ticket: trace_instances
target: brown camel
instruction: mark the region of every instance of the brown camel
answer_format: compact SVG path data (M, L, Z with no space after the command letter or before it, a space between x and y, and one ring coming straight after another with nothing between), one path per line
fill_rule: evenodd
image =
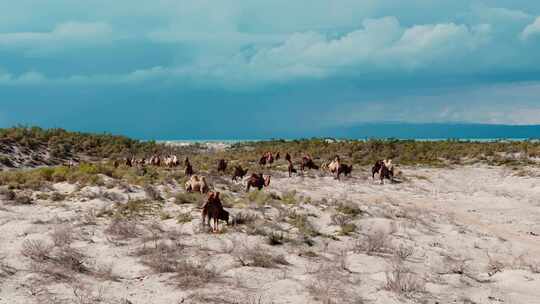
M208 220L208 225L211 226L210 222L213 218L214 226L212 229L213 233L219 231L219 220L224 220L229 225L229 213L224 209L219 197L220 192L209 192L207 201L202 209L202 224L204 225L207 218Z
M319 169L319 166L316 165L310 155L305 155L302 159L301 165L301 169L302 173L305 169L305 168L317 170Z
M227 168L227 161L223 159L221 159L218 161L217 170L218 172L222 172L225 173L225 172Z
M380 178L381 184L384 184L384 180L385 178L391 181L392 183L394 180L394 167L392 163L391 159L387 160L380 160L376 161L376 162L372 168L372 178L374 179L375 174L378 173Z
M258 188L256 189L260 190L264 187L268 187L270 183L270 176L265 177L264 178L262 173L260 174L253 173L250 177L247 182L246 192L250 192L249 191L251 187Z
M249 169L245 169L245 170L239 165L234 168L234 172L232 178L233 181L236 181L237 179L238 178L243 179L246 174L247 174L248 170Z
M185 161L184 162L186 168L185 169L185 176L192 176L194 173L193 167L192 166L189 161L190 160L186 157Z

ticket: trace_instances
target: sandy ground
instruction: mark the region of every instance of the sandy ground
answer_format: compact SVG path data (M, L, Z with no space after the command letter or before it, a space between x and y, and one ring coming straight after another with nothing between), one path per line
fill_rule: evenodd
M159 214L138 219L136 225L141 232L134 237L116 238L107 232L113 218L95 215L129 199L144 198L146 192L135 186L130 192L118 187L87 187L80 189L70 184L55 184L55 191L66 194L62 201L38 200L34 205L16 205L3 201L0 206L0 303L240 303L540 303L540 181L537 168L527 168L528 174L519 174L509 168L480 166L451 168L403 168L402 182L381 184L359 172L353 172L353 177L339 181L315 172L289 178L273 171L271 186L262 191L281 198L265 203L253 201L242 191L234 190L244 186L216 178L212 179L214 188L230 198L231 204L226 208L234 215L250 213L259 217L254 223L225 227L220 234L210 233L200 226L200 207L195 204L174 204L174 195L185 191L175 183L158 187L166 200ZM38 240L51 245L61 229L70 229L73 238L65 245L82 252L86 271L74 272L66 278L51 277L48 271L35 266L40 263L22 254L29 240ZM179 284L175 273L157 271L142 262L141 248L151 248L159 241L174 242L177 247L176 259L192 262L199 267L213 269L216 275L203 284ZM253 232L254 227L279 232L287 241L272 247L264 233ZM316 232L308 240L294 220L302 214ZM346 224L354 224L355 228L345 235L336 220L336 215L348 216ZM268 265L258 263L253 253L267 254L262 259L279 261ZM115 192L118 202L103 198L103 192ZM180 214L192 216L180 224L175 217ZM200 280L198 274L186 277L191 283ZM342 206L358 208L352 216ZM285 196L294 197L293 201L285 201Z

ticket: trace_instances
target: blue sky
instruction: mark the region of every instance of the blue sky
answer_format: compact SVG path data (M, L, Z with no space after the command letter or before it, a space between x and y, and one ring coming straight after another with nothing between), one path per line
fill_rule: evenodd
M317 130L377 121L502 123L507 124L540 124L540 1L518 0L424 0L256 1L148 1L0 0L0 126L5 127L19 123L91 131L108 131L146 138L272 137L294 132L316 134Z

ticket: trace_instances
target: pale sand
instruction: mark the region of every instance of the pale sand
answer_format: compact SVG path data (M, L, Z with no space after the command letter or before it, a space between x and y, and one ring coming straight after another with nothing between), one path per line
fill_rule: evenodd
M368 168L356 169L352 177L339 181L313 172L304 177L288 178L274 171L271 186L263 191L280 194L294 190L312 201L284 207L300 214L310 214L309 220L323 234L337 238L315 237L314 247L292 242L279 246L268 246L263 236L246 234L231 228L224 234L200 233L200 210L194 205L175 205L172 198L167 199L164 210L174 216L181 212L190 212L194 218L191 223L178 224L174 218L166 220L157 219L166 231L183 232L177 239L188 246L183 252L188 259L206 260L221 273L218 279L199 289L184 289L174 286L172 274L155 274L132 253L143 245L142 238L137 238L117 243L109 241L104 231L111 219L97 217L97 225L83 225L80 218L90 210L110 206L114 203L101 199L81 199L74 186L67 184L54 185L59 192L76 193L63 202L40 201L32 206L0 205L0 257L4 256L3 263L18 270L13 276L0 271L0 304L43 303L47 291L69 303L83 303L74 299L74 282L48 283L35 287L32 279L40 276L29 269L29 259L20 254L23 241L30 239L41 239L51 242L50 233L59 226L72 225L77 235L72 246L81 250L89 257L85 263L111 264L114 275L119 277L118 281L100 280L91 275L80 274L76 276L88 294L101 294L105 303L121 303L125 298L132 303L201 303L206 295L220 303L269 303L520 303L528 304L540 303L540 181L537 168L528 168L528 176L517 176L516 171L503 167L468 166L449 169L435 168L403 168L403 183L381 185L367 176ZM365 236L377 230L387 235L394 249L400 244L415 249L403 263L414 272L415 280L425 283L425 291L403 295L384 289L393 258L392 253L369 254L355 250L355 242L366 243ZM253 247L258 244L266 252L276 256L282 254L290 265L267 268L242 266L234 255L242 246ZM332 225L331 217L338 202L352 202L365 212L353 221L358 227L357 232L349 236L338 236L339 226ZM279 213L275 207L268 206L263 208L227 208L233 215L241 211L258 213L294 237L297 231L290 224L276 221ZM136 188L134 193L93 187L81 189L80 193L103 191L118 192L124 199L144 196L142 189ZM180 186L161 187L162 192L183 192ZM214 186L226 194L228 186L214 179ZM95 299L86 303L100 303Z

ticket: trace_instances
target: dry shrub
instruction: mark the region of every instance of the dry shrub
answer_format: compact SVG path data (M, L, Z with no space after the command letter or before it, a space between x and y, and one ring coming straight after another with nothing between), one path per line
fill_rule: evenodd
M57 225L50 234L51 237L55 246L67 246L71 244L73 242L74 238L74 234L73 229L71 226L65 225Z
M80 220L82 225L97 225L97 215L96 210L92 208L85 212Z
M104 303L105 298L104 297L104 291L102 287L97 288L97 290L93 291L80 284L76 284L71 286L73 294L73 304L93 304Z
M113 202L122 202L124 199L124 197L120 194L116 192L110 191L106 191L108 192L103 192L102 196L103 198Z
M130 200L125 203L119 203L115 205L114 215L121 217L133 218L134 217L143 217L149 215L153 215L158 214L162 207L162 202L155 201L151 201L146 199L138 199L134 200Z
M178 204L189 204L202 205L203 201L202 195L198 193L179 193L175 195L175 203Z
M307 289L314 299L324 304L340 304L344 303L359 304L364 303L364 300L359 295L355 293L353 288L348 288L347 284L350 282L349 274L340 272L338 267L332 263L327 263L319 265L314 271L309 273L315 276L312 279L308 281Z
M42 274L46 277L59 281L68 281L74 273L84 273L88 270L84 263L86 259L86 256L78 250L65 245L61 246L50 245L41 240L26 240L23 244L21 251L21 254L31 260L31 264L30 268L33 272Z
M8 264L8 263L4 261L5 259L5 257L4 256L0 256L0 278L3 278L14 275L17 271L17 269L16 269Z
M258 245L252 248L245 246L243 246L233 253L236 259L240 262L242 266L258 267L265 268L275 268L279 265L290 265L283 255L272 255L268 250L261 247Z
M178 268L183 246L179 244L171 244L165 241L161 241L150 247L145 246L138 250L135 254L141 257L142 263L147 266L151 268L154 272L159 273L169 273L176 272Z
M4 200L9 201L14 201L16 197L16 193L13 190L9 189L2 188L1 190L0 188L0 195Z
M148 184L144 186L144 190L147 197L152 200L157 201L163 201L163 198L159 192L154 186Z
M381 229L378 229L373 231L368 232L364 240L358 240L355 245L355 252L364 252L369 255L389 253L393 250L389 233Z
M240 212L236 214L233 219L233 225L246 225L250 224L254 222L258 219L258 216L256 214L252 213L242 212Z
M180 224L192 222L193 218L190 212L181 212L181 214L180 212L176 218L177 222L178 223Z
M53 192L49 197L51 201L55 202L59 202L65 200L66 196L65 195L58 192Z
M18 205L29 205L34 203L30 195L23 193L18 193L15 198L13 202Z
M197 263L185 260L184 260L177 263L176 267L175 274L173 278L177 286L184 288L198 288L203 286L217 279L218 278L218 274L215 269L207 266L206 263Z
M286 242L289 241L284 235L283 232L277 232L271 231L271 232L267 234L267 243L272 246L281 245Z
M108 263L104 264L99 264L95 265L92 272L94 276L100 279L105 280L112 281L116 281L120 278L119 277L113 273L113 264L111 263Z
M22 245L21 254L26 257L34 261L43 261L49 258L49 254L52 249L52 246L47 244L42 240L25 240Z
M419 276L413 272L399 261L398 263L393 263L391 271L386 272L386 280L385 289L391 291L400 295L404 295L408 296L412 295L416 293L421 293L425 291L425 281Z
M346 203L341 203L336 206L336 211L343 214L348 215L352 217L356 217L362 213L362 211L357 205L350 202L344 202Z
M414 254L414 247L410 246L407 246L403 244L400 244L396 249L394 252L395 257L400 260L403 261L407 260L410 257Z
M135 221L127 219L117 218L113 218L108 226L105 231L112 239L117 241L120 240L125 240L137 237L141 235L141 232Z
M497 259L489 254L489 252L486 252L486 254L488 258L488 263L487 268L488 274L490 277L494 275L499 272L502 272L506 266L505 263Z

